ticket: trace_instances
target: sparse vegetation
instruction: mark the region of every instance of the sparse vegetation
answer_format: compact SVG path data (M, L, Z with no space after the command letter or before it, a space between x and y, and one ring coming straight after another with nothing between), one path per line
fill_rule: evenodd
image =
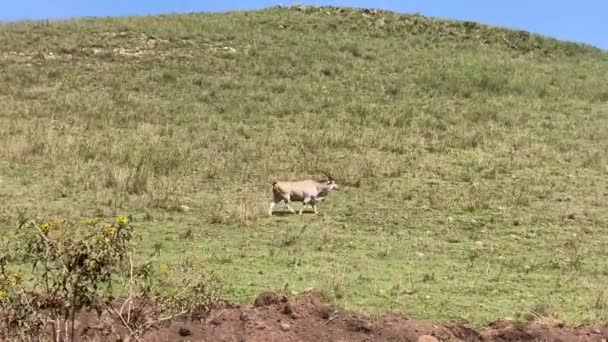
M366 312L400 310L419 319L460 320L481 323L501 317L546 316L537 306L551 307L550 315L572 323L608 319L605 288L608 278L606 189L608 150L608 54L595 48L468 22L443 21L421 16L352 9L301 7L269 9L262 11L0 24L0 230L9 239L15 226L26 228L30 218L42 223L58 217L72 221L91 216L106 221L124 212L131 212L133 224L142 224L140 248L133 257L135 264L151 258L166 268L150 267L150 288L170 287L157 281L183 277L170 273L182 266L204 264L210 271L218 271L228 299L247 300L264 288L315 289L343 307ZM273 179L312 176L316 169L329 169L343 188L325 202L319 215L267 217L266 211ZM19 246L8 243L4 255L10 256Z
M47 340L43 336L48 336L50 341L75 341L77 316L88 310L95 310L100 317L103 313L114 315L129 333L123 335L116 333L110 321L103 328L116 337L139 340L138 336L166 319L184 315L200 315L206 313L218 299L219 284L198 269L195 277L191 276L192 264L181 267L177 283L166 278L169 273L168 267L163 265L158 273L151 270L154 265L152 259L137 265L132 261L135 250L133 228L127 217L118 217L115 223L98 224L96 219L89 219L79 225L66 220L52 221L41 224L31 220L14 235L22 250L11 248L4 242L0 256L0 337L15 341ZM124 297L118 306L117 296Z

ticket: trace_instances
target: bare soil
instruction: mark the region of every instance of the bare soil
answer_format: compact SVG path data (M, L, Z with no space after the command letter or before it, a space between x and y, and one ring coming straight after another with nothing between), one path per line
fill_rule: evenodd
M475 328L461 324L434 324L409 318L403 315L390 314L374 319L355 313L334 308L312 295L306 295L296 298L291 298L270 292L263 292L250 304L221 303L204 317L195 319L178 318L166 321L148 331L138 340L145 341L204 341L249 342L334 341L338 342L375 341L418 341L422 342L449 341L600 341L606 342L608 338L608 322L572 327L561 324L552 325L535 322L524 324L517 324L507 321L496 321L483 328ZM130 334L117 317L98 315L94 312L84 312L79 315L76 328L79 341L137 341L133 338L125 339ZM0 340L3 335L0 330Z

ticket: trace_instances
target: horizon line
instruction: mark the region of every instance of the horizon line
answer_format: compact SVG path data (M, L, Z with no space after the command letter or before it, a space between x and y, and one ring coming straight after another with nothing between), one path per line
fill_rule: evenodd
M514 27L495 24L474 20L462 19L451 17L430 16L419 12L404 12L378 7L344 6L320 5L293 5L289 6L277 4L270 6L251 8L216 10L173 11L167 11L143 13L129 13L110 15L71 15L51 17L43 17L4 19L0 18L0 25L5 24L12 24L42 22L58 22L74 20L87 20L119 18L142 18L154 16L188 15L199 14L225 14L237 12L257 12L271 9L284 8L306 7L317 8L345 8L361 10L368 9L373 9L401 15L419 16L447 21L466 22L474 22L481 25L506 30L527 32L531 34L539 36L543 38L556 40L560 42L579 45L586 47L593 48L608 53L608 48L604 49L591 43L580 41L560 38L536 31Z

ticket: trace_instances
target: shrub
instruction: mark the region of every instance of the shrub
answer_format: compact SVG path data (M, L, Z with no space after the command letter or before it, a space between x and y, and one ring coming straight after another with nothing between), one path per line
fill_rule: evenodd
M1 314L0 337L3 332L9 340L28 340L52 328L53 341L73 341L75 334L75 320L79 311L94 309L100 315L104 312L117 316L132 336L141 334L159 322L187 314L199 316L206 313L216 301L218 287L216 282L208 281L206 277L184 277L178 287L161 279L165 276L155 272L151 260L142 265L134 265L132 260L136 245L130 220L125 217L119 217L112 223L100 224L94 218L77 224L66 220L53 221L41 224L29 220L22 228L21 239L26 247L20 261L32 268L32 281L24 281L21 273L13 270L18 267L9 263L17 258L4 252L0 256L0 309ZM116 297L125 293L129 295L118 308ZM144 312L144 307L152 307L145 315L137 314ZM187 270L180 270L185 274L198 274Z

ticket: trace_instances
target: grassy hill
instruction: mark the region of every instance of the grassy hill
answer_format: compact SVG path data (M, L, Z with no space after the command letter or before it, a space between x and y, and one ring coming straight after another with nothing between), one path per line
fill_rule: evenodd
M0 222L6 242L23 218L80 218L130 215L143 238L144 258L156 258L167 269L177 264L200 262L221 277L228 299L247 300L264 288L299 292L311 287L343 307L370 313L400 311L422 319L443 320L465 319L476 324L503 317L522 319L536 311L572 322L608 319L608 243L606 202L608 194L608 54L588 46L466 22L444 21L418 16L343 8L292 7L243 12L0 24ZM319 206L320 215L266 215L273 179L320 175L318 169L329 169L343 187Z

